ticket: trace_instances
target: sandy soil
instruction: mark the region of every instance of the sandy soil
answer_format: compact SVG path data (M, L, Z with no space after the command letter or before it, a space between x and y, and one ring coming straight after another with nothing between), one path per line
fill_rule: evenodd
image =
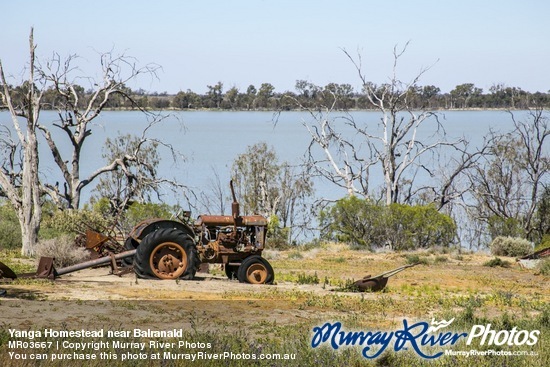
M254 328L260 325L283 325L301 322L314 323L319 320L339 319L349 314L345 308L316 304L310 306L303 301L304 294L313 296L342 295L384 303L398 302L397 308L411 305L428 297L470 296L478 294L486 296L516 294L546 302L550 301L550 286L546 278L521 269L515 264L510 268L489 268L481 265L492 257L469 255L460 261L450 259L445 262L411 268L392 278L389 283L395 292L383 293L354 293L337 291L335 286L311 285L299 285L294 281L285 281L284 277L293 276L302 272L319 274L319 278L359 279L369 273L373 275L403 265L403 256L398 254L378 254L344 251L303 253L302 259L292 259L286 253L271 261L279 277L275 285L250 285L227 279L220 269L214 269L212 274L198 273L196 279L189 281L169 281L137 279L133 273L120 276L109 274L109 267L88 269L61 276L54 281L26 280L0 285L8 293L0 299L0 322L10 327L22 328L63 327L69 328L94 327L129 329L133 327L163 329L175 327L191 328L198 323L204 328ZM403 311L398 310L394 317L403 317ZM429 306L428 312L436 308L435 304ZM495 307L495 313L505 308ZM390 308L387 318L393 317ZM426 312L421 317L429 317Z
M163 329L172 322L174 327L188 328L198 321L203 325L213 328L219 329L220 325L230 328L237 319L239 325L253 327L256 323L292 324L298 321L317 318L318 314L316 310L299 310L287 302L274 300L270 295L279 291L289 291L296 290L327 294L334 292L317 285L299 285L288 283L273 285L257 285L243 284L225 277L202 273L198 273L195 279L190 281L168 281L137 279L133 273L120 276L109 274L109 268L97 268L84 270L62 276L54 281L34 280L17 284L3 284L7 294L0 299L1 321L11 327L21 328L64 327L71 328L99 326L126 329L134 327ZM254 300L250 300L251 291L254 295ZM262 292L267 299L262 299Z

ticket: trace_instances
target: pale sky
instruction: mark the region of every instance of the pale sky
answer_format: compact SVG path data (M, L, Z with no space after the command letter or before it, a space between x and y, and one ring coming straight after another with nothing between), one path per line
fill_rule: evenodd
M172 93L189 89L203 94L208 86L222 81L225 90L235 86L244 92L250 83L258 87L265 82L273 84L278 92L294 89L296 80L303 79L319 85L325 85L330 82L352 84L357 90L360 83L353 65L344 55L342 47L355 55L359 52L362 56L364 71L368 80L378 83L386 81L391 72L393 47L411 41L398 69L398 77L406 81L416 75L421 68L433 65L420 81L420 85L436 85L446 92L463 83L473 83L487 92L492 85L500 83L533 92L550 90L550 2L546 0L465 0L455 1L433 0L389 0L384 1L360 0L279 0L275 1L249 0L155 0L93 0L88 1L66 0L0 0L1 30L0 35L0 57L7 73L19 78L28 58L28 37L30 28L34 27L37 56L42 60L49 59L54 51L63 56L74 54L81 56L79 66L88 75L94 75L99 65L98 53L112 50L135 57L140 64L155 63L163 67L158 80L142 79L130 88Z

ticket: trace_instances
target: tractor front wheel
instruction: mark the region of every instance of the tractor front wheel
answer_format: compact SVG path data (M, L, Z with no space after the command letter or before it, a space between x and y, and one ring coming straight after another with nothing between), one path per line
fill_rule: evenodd
M199 265L198 254L194 242L191 237L181 230L173 229L160 229L147 235L138 247L134 259L134 270L138 277L143 278L177 279L193 279Z
M237 272L237 276L238 280L242 283L259 284L272 284L274 280L274 272L272 267L267 260L258 255L254 255L248 257L244 259L239 267Z

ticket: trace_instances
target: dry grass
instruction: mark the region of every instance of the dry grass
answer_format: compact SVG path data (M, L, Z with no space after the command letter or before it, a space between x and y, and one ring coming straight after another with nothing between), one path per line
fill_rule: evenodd
M544 365L549 357L548 343L550 291L547 276L519 268L511 258L503 258L513 264L510 268L482 266L493 257L479 254L397 253L374 253L350 250L346 245L330 244L317 249L270 252L269 256L276 273L276 286L255 286L227 280L218 269L193 281L161 281L136 279L132 274L119 278L108 274L108 269L92 269L65 276L54 282L17 282L6 286L9 297L0 301L0 306L4 309L5 327L29 328L40 324L58 327L77 328L82 326L132 328L136 326L163 329L167 323L190 331L190 338L206 338L219 348L234 344L237 351L249 350L250 340L260 341L266 350L294 350L302 356L299 365L314 363L325 365L384 365L382 359L370 363L362 359L357 352L350 355L327 350L310 350L308 338L312 327L323 322L338 320L350 328L366 330L391 330L402 323L403 318L428 321L433 317L440 319L456 318L458 327L469 327L477 322L488 322L502 326L511 320L525 328L544 328L540 357L536 360L514 359L500 360L505 366ZM381 273L406 264L411 254L423 259L424 264L407 269L391 278L384 292L374 293L342 292L342 285L351 280ZM494 360L440 360L436 364L443 366L493 365ZM420 363L417 357L398 353L388 357L392 366L406 366ZM320 282L303 281L316 277ZM27 366L23 362L16 367Z
M78 247L75 243L74 236L64 235L64 236L52 239L44 240L39 241L36 247L36 258L45 257L53 257L55 265L59 268L76 264L88 260L91 254L83 247Z

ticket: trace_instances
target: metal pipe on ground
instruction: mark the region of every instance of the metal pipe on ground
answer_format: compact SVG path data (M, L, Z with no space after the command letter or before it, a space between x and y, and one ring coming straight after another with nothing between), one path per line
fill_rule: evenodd
M62 275L81 270L95 266L105 264L111 262L112 260L111 256L107 256L96 259L66 267L58 269L55 269L57 276ZM114 259L117 260L132 256L136 253L137 250L130 250L114 255Z

